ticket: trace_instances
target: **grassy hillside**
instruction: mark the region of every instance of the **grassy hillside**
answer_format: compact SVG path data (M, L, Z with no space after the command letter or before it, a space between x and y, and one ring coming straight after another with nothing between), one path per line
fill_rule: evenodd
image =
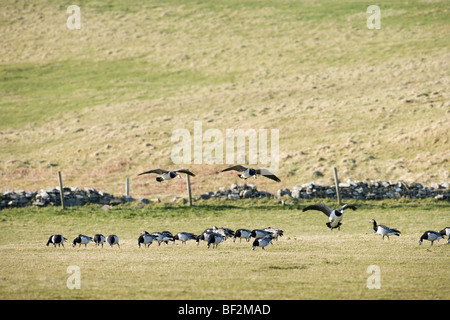
M170 155L174 144L170 139L174 129L185 128L193 133L193 121L202 121L203 129L258 129L280 129L280 185L264 179L257 180L258 188L273 192L279 188L307 182L331 183L333 167L337 167L342 180L391 179L426 183L449 181L450 142L448 5L446 1L381 1L381 30L369 30L366 25L368 1L189 1L81 1L81 30L69 30L66 26L68 2L46 1L25 2L3 1L0 16L0 117L0 190L19 189L33 190L57 185L56 171L62 171L65 185L88 186L122 194L125 177L130 177L133 196L178 195L185 190L184 182L160 185L151 177L135 177L139 172L155 167L174 168ZM215 172L227 165L187 165L199 175L190 181L196 194L236 182L234 173L219 175Z
M203 203L191 208L155 204L139 207L131 204L103 212L97 205L63 211L58 208L0 210L0 268L0 299L159 299L214 299L246 300L251 299L284 300L313 299L393 299L397 300L418 299L447 299L449 290L449 260L447 239L436 242L431 248L429 240L418 246L418 240L424 231L440 229L449 224L448 203L431 201L421 202L386 202L356 203L358 210L346 212L341 229L331 231L325 226L326 216L319 212L301 212L302 206L281 206L272 201L258 202L242 200L237 207L233 201ZM227 240L215 249L208 249L203 241L198 247L193 241L159 246L155 243L148 248L137 248L137 239L142 230L150 232L168 230L174 233L182 231L199 233L213 225L235 229L274 226L284 230L284 235L263 251L259 247L252 251L251 243ZM94 244L73 248L70 243L80 233L92 236L94 233L117 234L121 248L96 248ZM381 223L401 230L401 236L383 240L379 235L373 234L369 221L372 217ZM69 290L67 285L69 266L79 266L81 289ZM367 282L372 273L366 271L372 265L378 266L380 271L380 289L368 289ZM63 248L45 247L49 236L61 232L68 240Z

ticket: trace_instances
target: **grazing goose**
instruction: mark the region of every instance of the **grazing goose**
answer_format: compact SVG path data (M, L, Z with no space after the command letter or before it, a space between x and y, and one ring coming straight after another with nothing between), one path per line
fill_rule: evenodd
M176 177L180 178L182 177L178 174L180 173L184 173L191 176L195 176L195 174L194 174L187 169L178 169L173 171L169 171L162 169L154 169L138 174L138 176L140 175L152 173L160 174L161 176L156 177L156 181L161 182L165 180L170 180Z
M240 239L240 243L242 238L245 238L248 243L250 239L253 232L247 229L237 229L234 235L233 242L235 242L236 238L238 238Z
M421 237L419 241L419 245L421 245L424 239L425 240L431 241L431 246L432 246L434 241L436 240L440 241L439 240L443 238L443 236L440 232L432 231L426 231Z
M283 230L273 227L268 227L263 229L266 231L267 231L271 232L272 236L272 238L277 240L278 242L278 237L281 236L279 237L283 236Z
M224 172L234 170L242 173L237 176L242 179L246 179L252 176L256 179L257 175L261 175L265 177L273 180L277 182L280 182L281 180L267 169L259 169L247 168L241 165L236 165L225 169L220 172Z
M108 235L106 241L107 239L107 241L111 248L113 248L114 243L115 244L120 248L119 242L119 238L115 235Z
M387 236L388 240L390 240L389 235L394 235L399 236L401 232L398 230L382 225L377 225L376 221L373 219L372 218L369 222L369 223L373 223L373 228L375 232L376 233L382 235L384 241L384 237Z
M46 245L48 247L51 242L56 248L56 245L64 247L63 243L68 239L59 234L55 234L57 235L51 235Z
M225 241L228 237L230 237L234 236L234 231L228 228L222 228L224 227L218 228L215 225L212 229L212 231L220 234L224 237Z
M184 244L186 244L186 241L192 240L196 240L197 238L197 236L191 233L187 232L178 232L173 238L173 240L178 240L182 242Z
M303 212L310 210L315 210L323 212L323 213L329 217L329 222L325 224L332 230L336 227L339 231L342 223L341 223L343 216L344 211L346 208L350 208L354 210L358 209L353 205L349 204L345 204L339 209L333 209L324 204L316 204L307 207L303 209Z
M85 244L85 248L88 244L92 239L93 238L80 234L73 240L73 242L72 246L75 247L77 243L78 243L80 248L81 244Z
M152 235L155 236L157 241L159 246L163 241L167 245L169 240L174 242L173 234L168 231L163 231L161 232L153 232Z
M440 231L440 234L443 236L447 236L448 238L447 244L448 243L450 243L450 227L448 227L444 228L444 229Z
M272 237L269 235L261 238L257 238L254 240L252 250L253 250L258 246L265 250L264 247L272 243Z
M212 233L208 238L208 242L207 246L209 250L210 245L213 244L213 249L216 248L217 248L218 244L222 242L224 240L224 236L218 233Z
M138 239L138 247L140 248L142 243L145 247L149 247L153 242L156 238L155 236L148 233L149 232L143 231L145 232L142 232Z
M207 241L207 247L209 248L211 244L213 244L213 248L217 248L218 244L224 240L224 238L221 234L211 231L206 231L202 233L196 238L197 244L198 246L200 240Z
M266 236L272 236L272 233L269 231L268 231L261 229L255 229L251 231L251 236L255 238L262 238Z
M210 229L207 229L198 236L196 238L197 245L199 245L199 242L200 240L205 241L209 241L209 238L215 235L215 233L216 232L212 231L212 228L208 228Z
M100 245L100 243L103 249L103 243L105 242L105 238L104 235L100 234L95 234L93 238L93 240L96 245L96 247Z

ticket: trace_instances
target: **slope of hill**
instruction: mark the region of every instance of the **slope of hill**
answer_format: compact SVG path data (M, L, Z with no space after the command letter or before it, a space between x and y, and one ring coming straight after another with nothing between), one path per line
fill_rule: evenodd
M123 193L125 177L130 177L133 195L178 195L186 191L184 181L160 185L151 177L137 177L138 173L151 168L189 167L198 174L191 181L194 194L212 190L236 181L235 173L216 173L228 163L208 164L174 164L171 154L175 144L170 138L176 129L187 129L194 137L194 121L201 121L202 133L215 128L225 136L227 129L279 129L279 184L267 179L252 180L260 190L274 191L306 182L332 183L332 168L337 166L341 180L391 179L427 183L449 181L450 142L448 4L444 1L380 1L381 29L368 29L366 8L372 3L363 4L359 1L136 1L131 4L112 0L83 2L80 6L82 28L73 31L67 28L67 5L55 1L5 2L0 13L0 109L0 190L19 189L34 190L57 185L56 171L62 171L65 185L89 186L115 193Z

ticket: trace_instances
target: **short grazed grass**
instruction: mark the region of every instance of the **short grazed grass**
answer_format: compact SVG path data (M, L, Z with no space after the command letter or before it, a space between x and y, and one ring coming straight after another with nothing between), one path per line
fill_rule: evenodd
M422 202L360 202L356 212L346 212L341 231L330 231L325 227L326 216L319 212L300 212L307 203L283 207L275 202L241 201L225 201L220 203L204 202L193 207L156 205L141 206L133 204L104 211L95 206L87 206L63 211L58 208L4 210L0 212L0 223L2 230L0 237L0 299L245 299L445 299L449 288L449 244L442 240L431 247L429 241L418 247L419 236L425 231L440 229L448 225L450 216L448 203L430 201ZM159 246L153 243L149 248L137 248L137 238L143 229L150 232L168 230L174 233L184 231L198 233L213 225L228 227L232 229L274 226L284 230L286 235L265 249L251 250L251 243L227 240L216 249L207 249L205 243L188 242L185 246L179 243ZM119 235L121 248L97 248L91 243L87 248L71 247L71 241L80 233L91 235L98 233ZM370 218L375 218L378 222L400 229L403 235L383 241L380 236L371 234ZM81 289L68 290L66 283L68 278L67 267L73 265L81 268ZM381 273L381 289L367 289L369 275L366 271L370 265L379 265ZM64 249L44 246L48 238L53 233L61 233L68 239Z

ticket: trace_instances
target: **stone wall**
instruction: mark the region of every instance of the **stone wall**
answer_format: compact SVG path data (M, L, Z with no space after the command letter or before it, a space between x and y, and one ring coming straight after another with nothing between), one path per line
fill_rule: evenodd
M448 182L439 184L434 183L429 186L425 186L415 182L408 185L404 182L384 181L379 180L367 182L359 181L352 181L350 180L346 183L339 183L339 190L341 199L376 200L406 198L415 199L434 198L438 200L450 200L450 191ZM287 195L297 199L326 198L337 198L335 186L317 185L313 183L309 183L298 186L294 186L292 190L286 189L279 189L277 195L280 196Z
M407 198L414 199L434 198L438 200L450 201L450 193L449 184L445 182L440 184L434 183L429 186L424 186L418 183L407 184L403 182L380 180L367 182L350 180L345 183L340 183L340 193L341 199L375 200ZM314 183L308 183L294 186L291 190L287 188L279 189L275 195L265 191L258 191L255 185L247 184L233 184L228 188L223 187L214 192L205 192L193 200L220 198L235 200L249 198L282 198L302 199L325 198L336 198L335 186L318 185ZM33 192L21 190L0 192L0 209L18 207L34 206L43 207L50 205L61 206L59 187ZM116 197L109 193L91 188L63 187L65 206L82 206L88 203L107 205L116 205L130 201L137 200L122 196ZM158 202L153 199L136 199L143 203Z

